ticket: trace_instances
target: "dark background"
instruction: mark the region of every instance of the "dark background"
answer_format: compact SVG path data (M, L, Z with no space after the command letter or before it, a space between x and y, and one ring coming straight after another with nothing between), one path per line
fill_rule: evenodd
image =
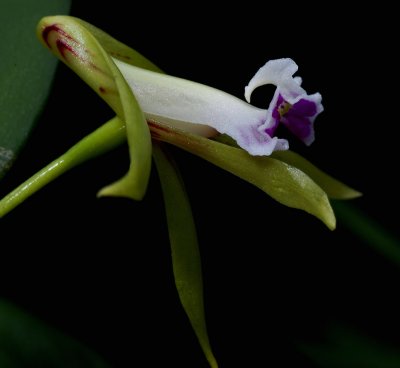
M114 0L111 5L73 3L71 14L94 24L142 53L168 73L210 85L241 97L250 78L269 58L290 57L296 61L307 91L322 93L325 112L316 120L316 141L309 149L291 140L292 147L323 169L364 193L355 203L362 211L398 235L396 211L398 203L396 172L397 137L393 128L397 122L395 102L389 90L397 72L391 50L393 27L388 9L315 8L303 6L296 9L284 4L270 5L264 10L255 5L230 6L222 10L200 2L175 11L168 6L151 5L136 11L128 11L124 1ZM339 220L337 230L331 232L315 219L299 211L283 207L249 184L187 153L172 148L185 180L197 226L203 261L206 307L210 339L221 367L246 366L316 366L296 348L296 342L321 342L329 324L342 323L386 344L397 344L399 326L397 292L399 273L396 267L348 231ZM127 146L122 147L71 171L32 197L0 222L2 238L1 276L3 280L3 295L45 321L94 348L116 367L154 365L162 357L164 366L187 367L207 367L180 303L173 282L166 223L157 173L153 172L147 195L141 203L110 198L96 199L96 191L125 174L128 166ZM0 194L5 194L113 115L107 106L64 65L59 65L52 94L36 129L13 169L2 182ZM266 108L271 89L261 88L254 93L254 104Z

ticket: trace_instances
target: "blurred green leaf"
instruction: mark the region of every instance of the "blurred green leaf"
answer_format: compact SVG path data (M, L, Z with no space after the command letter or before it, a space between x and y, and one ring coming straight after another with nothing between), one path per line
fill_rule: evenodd
M32 367L49 368L109 368L110 366L101 358L97 354L71 338L66 336L24 312L15 306L4 300L0 299L0 368L28 368Z
M339 201L333 201L332 205L339 219L339 225L348 228L355 235L359 237L365 244L367 244L376 251L390 260L400 266L400 241L397 236L396 236L383 227L380 223L371 218L363 211L350 203Z
M0 179L11 166L16 156L28 137L44 105L49 93L57 62L40 45L35 35L35 27L39 19L46 15L56 13L61 14L69 11L70 0L2 0L0 6L0 33L1 37L0 46Z
M213 368L218 367L217 363L211 349L207 332L204 309L201 261L195 226L189 201L181 178L177 167L168 152L158 143L153 143L153 155L159 175L163 192L172 254L173 269L176 285L181 302L187 314L207 359Z
M400 367L400 352L398 347L388 346L368 336L365 336L347 327L339 325L335 325L330 327L327 333L327 339L325 342L311 343L301 343L297 344L300 351L316 363L318 367L325 368L396 368Z

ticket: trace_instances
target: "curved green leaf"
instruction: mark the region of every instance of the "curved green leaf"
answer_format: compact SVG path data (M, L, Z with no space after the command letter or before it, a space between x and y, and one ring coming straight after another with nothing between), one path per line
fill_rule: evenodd
M43 323L11 304L5 301L0 299L0 368L7 368L33 367L60 368L109 368L108 364L94 352L78 342L47 326Z
M177 167L168 152L158 144L156 142L153 146L153 155L162 187L166 211L172 255L174 277L179 296L182 304L196 334L207 359L213 368L218 367L217 363L211 349L207 332L204 309L203 294L203 288L200 253L197 240L196 230L190 206L183 183Z
M317 217L332 230L335 228L336 222L334 214L326 194L312 179L300 170L279 160L268 157L251 156L243 150L195 135L180 131L154 122L149 122L152 134L155 138L172 144L197 155L230 172L260 188L280 203L290 207L301 209Z
M292 151L278 151L273 153L271 157L278 159L301 170L313 179L327 194L329 198L336 199L351 199L356 198L362 195L361 193L351 188L345 184L335 179L318 168L310 162L298 154Z
M82 78L96 93L106 101L126 125L128 143L131 160L129 171L123 178L100 191L98 195L126 196L135 199L142 199L146 190L150 172L151 162L151 142L149 130L143 114L132 92L108 53L104 50L99 40L75 18L63 16L44 17L39 23L37 29L37 34L42 43L46 46L61 60Z
M68 12L70 5L70 0L2 0L0 7L0 32L1 36L0 49L0 179L11 166L20 149L24 144L40 113L48 96L57 63L55 59L49 56L39 45L34 35L34 30L38 19L49 13L63 13Z

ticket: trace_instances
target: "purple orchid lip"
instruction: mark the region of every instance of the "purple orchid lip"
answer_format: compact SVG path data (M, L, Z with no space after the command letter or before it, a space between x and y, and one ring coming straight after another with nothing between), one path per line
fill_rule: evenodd
M273 98L268 109L266 121L259 129L273 137L280 122L287 127L289 131L303 141L306 145L310 145L314 140L314 120L323 110L321 94L316 93L309 96L301 86L301 77L292 77L298 68L292 59L279 59L267 62L256 74L245 89L245 98L250 101L251 94L255 88L265 84L275 84L277 87Z
M286 126L290 132L296 136L306 144L309 145L314 141L313 121L320 111L319 112L317 102L303 98L292 105L286 101L280 93L279 95L272 113L273 125L264 131L271 136L274 136L276 130L280 123Z
M313 124L313 119L317 114L317 105L313 101L302 99L290 107L289 111L281 117L281 122L296 136L308 145L312 143L314 139Z

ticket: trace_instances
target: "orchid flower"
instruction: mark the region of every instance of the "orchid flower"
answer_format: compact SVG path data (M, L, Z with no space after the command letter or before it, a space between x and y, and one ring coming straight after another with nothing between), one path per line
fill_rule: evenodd
M35 192L66 171L88 159L107 151L127 140L131 161L128 173L120 180L102 189L98 195L122 196L140 200L145 194L149 177L152 155L158 171L164 195L169 228L175 279L181 301L211 366L217 367L207 336L203 306L200 259L191 211L180 176L163 142L172 144L197 155L255 185L284 205L303 210L317 217L331 229L335 229L335 217L328 198L347 199L358 197L359 193L324 173L300 156L288 150L288 141L275 135L278 125L282 124L308 146L314 139L314 120L323 110L320 93L308 94L301 86L301 79L293 76L297 70L295 62L288 58L268 61L254 76L245 89L245 101L219 90L194 82L167 75L143 56L92 25L73 17L55 16L43 18L39 23L37 33L42 43L75 72L114 110L117 116L96 130L0 201L0 217L6 214ZM277 89L267 109L261 109L249 104L253 89L265 84L273 84ZM228 136L238 145L225 144L220 138L222 133Z
M249 103L252 91L257 87L266 84L275 84L277 88L268 110L257 108L233 96L219 90L194 82L142 69L113 58L113 60L132 90L147 118L169 124L174 127L208 137L216 136L216 132L226 134L235 140L239 146L252 155L269 155L276 150L287 150L289 146L287 140L274 136L275 130L280 122L286 125L291 132L307 144L311 143L314 137L313 124L314 120L319 113L323 111L320 94L308 95L300 86L300 79L292 76L297 71L297 66L292 59L281 59L268 61L257 73L246 88L246 98Z

